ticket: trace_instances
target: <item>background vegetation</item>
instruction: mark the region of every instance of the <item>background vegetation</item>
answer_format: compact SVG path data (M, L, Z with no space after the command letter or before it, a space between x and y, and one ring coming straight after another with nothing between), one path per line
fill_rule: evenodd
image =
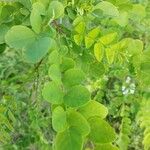
M5 150L50 150L52 149L59 150L150 150L150 45L150 0L62 0L57 1L47 0L19 0L5 1L0 1L0 149Z

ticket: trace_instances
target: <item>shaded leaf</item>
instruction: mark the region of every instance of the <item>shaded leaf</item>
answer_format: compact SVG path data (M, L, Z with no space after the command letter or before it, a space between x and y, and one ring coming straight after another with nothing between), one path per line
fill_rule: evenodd
M52 46L52 42L51 38L47 37L39 37L39 38L35 40L32 44L26 46L24 50L24 54L27 61L32 63L36 63L40 61L43 58L53 45Z
M79 69L70 69L68 70L64 73L63 79L63 83L67 86L72 86L77 85L83 83L81 82L85 80L85 75L83 71Z
M78 107L83 105L87 103L90 99L90 94L88 90L83 86L79 85L78 85L76 86L75 86L71 88L70 89L67 93L64 98L64 102L67 106L74 107Z
M55 146L54 146L56 150L82 150L83 146L83 142L82 135L73 127L71 128L69 128L63 132L57 134L56 137L54 145L55 143Z

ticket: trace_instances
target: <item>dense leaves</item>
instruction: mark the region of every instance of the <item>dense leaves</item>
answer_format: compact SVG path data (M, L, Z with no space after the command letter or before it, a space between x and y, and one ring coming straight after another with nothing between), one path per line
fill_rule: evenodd
M142 150L149 150L150 146L149 114L150 86L150 41L150 0L76 0L10 0L0 1L0 149L13 150L19 149L38 150Z

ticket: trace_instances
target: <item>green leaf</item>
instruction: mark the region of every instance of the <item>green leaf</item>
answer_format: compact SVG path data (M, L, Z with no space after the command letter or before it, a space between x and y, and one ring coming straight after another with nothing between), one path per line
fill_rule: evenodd
M92 29L85 38L85 44L86 48L89 48L94 44L95 40L99 34L100 32L100 31L99 27L95 27L97 28Z
M45 7L42 2L35 2L32 6L32 10L39 10L36 12L40 15L45 15L46 11L45 13Z
M107 45L112 43L117 37L117 33L115 31L114 33L110 33L101 37L99 40L103 45Z
M9 27L5 25L0 25L0 44L6 43L5 42L5 35L9 29Z
M68 129L61 133L58 133L56 136L55 142L54 145L55 143L54 147L56 147L53 149L60 150L82 150L83 146L83 140L82 136L76 129L72 127L73 128L68 128Z
M100 144L96 145L95 150L119 150L118 147L115 146L109 143L105 144Z
M73 110L69 110L71 111L68 111L67 116L67 120L68 124L70 127L74 127L81 135L82 133L82 136L86 136L88 135L90 131L90 127L88 122L87 121L79 112Z
M110 46L110 48L106 48L106 50L105 50L108 63L111 64L114 62L116 52L114 48L113 50Z
M57 82L61 82L61 75L60 68L58 64L54 64L50 66L48 74L49 74L50 79L56 81Z
M26 1L22 0L17 0L18 2L25 6L25 8L31 9L31 4L30 0L24 0Z
M42 3L38 2L34 3L32 7L33 7L31 12L30 19L31 24L32 28L36 33L40 33L42 25L42 19L41 15L44 15L45 13L45 9Z
M99 27L95 27L97 28L92 29L85 38L85 44L86 48L90 48L94 43L100 32L100 31Z
M83 105L87 103L90 99L90 94L88 90L83 86L79 85L72 87L67 93L64 98L64 102L67 106L74 107L78 107Z
M38 0L38 2L42 3L45 7L48 7L50 0Z
M57 50L55 50L51 52L48 59L50 64L60 64L61 63L61 59L60 55Z
M103 1L99 3L92 9L95 10L99 9L103 11L103 14L111 17L115 17L119 16L119 12L116 6L111 3L106 1Z
M84 22L82 21L75 26L75 31L80 34L83 34L85 31L85 27L86 27Z
M129 14L128 13L124 11L125 12L120 12L119 16L115 18L114 17L114 21L122 27L125 27L128 23L129 18Z
M127 45L128 43L128 48L127 49L129 54L133 55L137 55L142 54L143 48L144 46L142 41L137 39L136 40L134 39L127 39L128 41Z
M35 35L33 31L27 27L26 26L18 25L17 26L13 26L7 33L5 37L5 40L8 45L13 48L20 49L34 42L35 40Z
M77 34L75 35L74 36L74 40L77 45L81 45L81 44L83 40L83 36L81 34Z
M103 58L104 54L104 46L100 43L96 43L94 46L94 54L97 60L97 61L101 62Z
M87 36L85 38L85 44L86 48L90 48L94 43L95 41L91 38Z
M64 13L64 7L62 3L58 1L52 1L49 6L48 13L49 14L51 18L56 19L62 17Z
M64 131L67 126L67 121L66 112L64 110L61 106L57 106L59 107L56 107L52 113L52 124L53 128L56 132L60 132Z
M24 50L24 54L27 61L32 63L36 63L40 61L46 54L51 48L53 45L52 46L52 42L51 38L47 37L39 37L39 38L35 40L32 44L26 46Z
M145 7L141 4L134 4L131 12L130 18L134 19L132 20L138 21L142 19L146 16L146 12Z
M90 67L89 73L92 77L100 79L99 78L105 73L105 69L103 64L98 62L95 62L91 64Z
M53 82L50 82L46 84L45 85L42 91L43 98L47 101L53 104L61 104L63 101L63 91L60 85L59 86L56 82L52 81Z
M96 39L98 36L100 32L100 29L101 28L97 27L93 29L88 33L88 37L93 38L91 39Z
M63 79L62 79L64 84L67 86L72 86L77 85L81 83L85 80L85 76L84 72L80 69L71 69L67 70L64 74Z
M74 60L71 58L63 57L62 62L60 66L61 68L62 73L63 72L69 69L74 68L75 64Z
M114 141L116 137L114 129L104 120L98 117L93 117L88 120L90 124L91 130L90 134L89 136L92 141L96 143L103 143L101 144L106 143L112 142Z
M32 10L30 18L31 25L33 30L37 33L40 33L42 25L42 19L40 15L38 14L38 10L33 10L35 11Z
M89 119L91 117L98 116L103 119L104 118L106 117L108 113L108 109L103 105L96 101L92 100L90 101L85 105L79 108L78 111L87 119Z

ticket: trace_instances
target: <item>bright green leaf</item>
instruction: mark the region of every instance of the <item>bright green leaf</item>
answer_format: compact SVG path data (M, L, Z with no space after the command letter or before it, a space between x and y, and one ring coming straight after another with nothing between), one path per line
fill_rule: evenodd
M100 31L99 27L97 27L93 29L87 34L89 35L85 36L85 42L86 48L89 48L94 44L95 40L99 34L100 32Z
M42 19L41 15L45 14L45 9L43 5L41 4L43 3L37 2L35 3L34 3L32 7L33 7L31 12L30 19L31 24L32 28L36 33L40 33L42 25Z
M99 117L93 117L88 120L90 124L91 130L90 134L89 136L92 141L96 143L107 143L112 142L114 141L116 137L114 129L104 120Z
M128 44L128 48L127 49L129 54L133 55L137 55L142 54L143 49L144 45L143 47L143 42L141 40L135 39L137 40L133 39L128 39L128 43L126 44Z
M87 136L88 135L90 131L90 127L88 122L87 121L79 112L73 110L69 110L71 111L68 111L67 116L67 120L68 124L70 127L74 127L78 132L84 136Z
M75 26L75 31L79 34L83 34L85 30L85 23L83 21L79 23Z
M95 41L91 38L87 36L85 38L85 44L86 48L90 48L94 43Z
M63 91L60 85L59 86L56 82L52 81L52 82L47 83L44 87L42 91L43 98L47 101L53 104L61 104L63 101Z
M46 11L45 13L45 8L43 4L40 2L35 2L32 6L32 10L38 10L37 13L41 15L45 15Z
M114 48L113 50L110 46L110 48L106 48L106 50L105 50L108 63L111 64L114 62L116 52Z
M94 7L94 11L95 10L99 9L103 11L103 14L111 17L115 17L119 16L119 12L116 6L111 3L106 1L103 1L99 3Z
M51 52L48 59L49 59L49 63L52 64L60 64L61 63L61 59L60 55L57 50L55 50Z
M53 128L56 132L60 132L64 131L67 125L67 122L66 113L62 107L61 106L57 106L59 107L56 107L52 113L52 124Z
M122 27L124 27L128 24L129 16L127 12L120 12L119 16L114 19L114 21Z
M104 46L100 43L96 43L94 46L94 54L97 60L97 61L101 62L103 58L104 54Z
M96 101L92 100L90 101L85 105L79 108L78 110L85 118L89 119L91 117L98 116L103 119L104 118L106 117L108 113L108 109L103 105Z
M134 20L138 21L144 18L146 15L145 7L143 5L139 4L134 4L131 12L130 18L132 18Z
M115 31L114 33L110 33L103 36L99 39L100 42L105 45L111 44L117 37L117 33Z
M58 64L54 64L50 66L48 74L49 74L50 79L56 81L57 82L61 82L61 75L60 68Z
M64 7L62 3L58 1L52 1L49 6L48 13L49 14L51 18L56 19L61 17L62 15L63 17L64 11Z
M77 34L75 35L74 36L74 40L77 45L81 45L81 44L83 40L83 36L81 34Z
M97 27L93 29L88 33L88 37L93 38L91 39L96 39L100 32L100 31L99 27Z

